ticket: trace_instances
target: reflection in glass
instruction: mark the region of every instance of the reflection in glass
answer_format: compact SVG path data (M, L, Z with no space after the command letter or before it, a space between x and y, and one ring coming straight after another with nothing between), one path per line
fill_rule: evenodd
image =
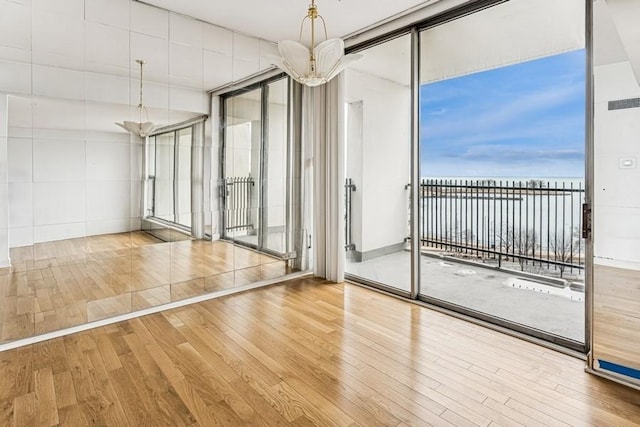
M211 172L221 159L210 138L205 138L206 121L195 113L186 118L192 121L144 139L113 131L113 123L127 113L128 106L25 96L9 96L8 111L9 136L7 145L8 175L8 245L12 266L0 269L0 343L33 336L164 304L189 297L223 290L288 273L287 261L223 240L213 241L211 206ZM245 237L257 237L263 211L259 207L261 172L259 162L263 143L254 140L261 132L259 124L247 143L249 160L243 174L255 189L250 192L244 213L252 227L243 231ZM274 147L286 147L287 124L279 121L273 134ZM261 181L278 181L277 192L287 191L278 170L287 167L276 163L273 172ZM274 228L282 225L282 216L269 214ZM246 133L245 120L238 120L238 134ZM285 83L275 84L286 102ZM270 196L277 207L285 197ZM274 101L272 110L287 109ZM286 149L278 148L282 160ZM239 162L234 168L243 169Z
M234 280L236 286L281 276L289 272L288 264L283 258L289 251L287 246L289 229L286 216L288 200L289 182L288 167L290 147L289 130L289 80L281 79L261 84L255 88L233 94L224 99L225 122L223 178L221 182L221 195L224 208L223 225L223 238L235 242L233 257L236 269Z
M192 205L191 200L191 188L192 176L191 172L192 156L192 127L176 131L176 205L177 223L190 228L191 224Z
M624 381L640 388L640 378L633 373L640 372L640 283L640 235L631 227L637 227L640 210L640 181L637 170L637 161L640 154L639 136L640 130L640 59L637 41L640 2L616 2L597 0L593 2L593 130L593 181L593 243L594 247L592 297L594 310L591 321L592 339L592 367L603 372L611 371L625 375Z
M147 200L151 217L180 225L191 230L193 209L192 196L192 158L195 151L193 145L194 137L193 126L164 133L150 137L147 146L148 193Z
M288 124L287 116L288 112L288 80L282 79L267 85L268 94L267 139L265 153L265 166L266 170L263 209L264 236L262 244L264 248L280 254L287 252L286 244L287 240L286 214L287 198L287 172Z
M410 181L411 133L410 35L405 35L360 52L362 59L345 71L347 92L346 160L347 192L347 254L346 273L385 286L404 291L410 291L410 258L405 241L408 230L408 192L407 185Z
M174 206L175 152L175 136L174 132L152 136L153 145L155 148L155 157L151 166L155 172L153 176L154 183L153 204L153 216L170 222L174 222Z
M259 221L258 209L259 205L261 183L260 178L260 155L262 147L262 112L261 103L262 89L258 88L226 99L224 166L224 188L223 193L225 210L223 236L230 239L239 241L257 247L259 243L258 239Z

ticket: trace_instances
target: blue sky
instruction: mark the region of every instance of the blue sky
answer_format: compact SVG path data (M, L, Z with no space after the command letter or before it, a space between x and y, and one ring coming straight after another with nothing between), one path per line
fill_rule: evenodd
M584 173L585 101L585 50L581 50L428 84L421 86L421 177L449 176L520 177L582 177Z

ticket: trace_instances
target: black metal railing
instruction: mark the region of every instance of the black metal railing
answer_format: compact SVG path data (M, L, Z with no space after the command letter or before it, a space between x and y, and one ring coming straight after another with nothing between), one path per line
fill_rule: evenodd
M226 230L250 230L254 227L252 209L252 202L254 183L253 177L228 177L224 179L225 202L225 224Z
M423 179L420 186L421 230L421 242L423 246L448 251L455 255L495 259L500 267L504 261L517 263L522 270L537 266L559 270L561 278L565 271L583 270L585 243L581 235L584 192L582 182L572 181L555 182L536 180L523 181Z

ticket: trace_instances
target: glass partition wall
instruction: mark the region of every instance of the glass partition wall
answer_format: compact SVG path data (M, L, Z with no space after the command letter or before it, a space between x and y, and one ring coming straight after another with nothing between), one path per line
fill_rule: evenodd
M585 349L585 288L586 242L581 236L582 205L585 200L585 133L586 81L585 0L569 0L559 9L554 1L511 0L464 7L408 29L406 34L355 48L364 58L347 72L346 163L347 179L345 183L347 268L348 278L421 300L576 349Z
M191 297L222 291L282 276L292 271L289 265L296 257L275 256L223 240L216 240L218 228L211 225L219 210L215 201L217 176L210 176L223 159L205 130L210 123L200 112L169 111L148 106L149 120L158 123L177 123L147 138L139 138L122 131L114 123L128 117L129 107L124 105L31 96L11 95L8 101L7 115L9 128L8 151L10 267L0 269L0 345L34 336L159 306ZM262 171L256 175L256 197L263 205L252 207L251 213L260 224L268 224L261 244L264 249L280 253L287 252L288 220L296 209L288 204L290 176L288 80L268 81L269 94L263 104L269 106L268 128L261 131L269 135L270 146L263 146ZM237 120L239 134L241 130L244 117Z
M221 99L223 121L221 175L219 179L219 202L223 212L220 219L221 239L234 243L234 258L242 264L241 274L249 281L261 280L279 276L290 271L290 267L301 254L293 250L292 239L295 233L290 216L290 196L292 180L301 178L291 176L289 166L293 161L290 125L289 78L278 77L228 94Z
M288 79L280 78L228 96L224 100L225 127L224 132L223 188L221 195L225 213L222 227L223 237L245 246L280 255L288 253L287 200L289 187L287 181L287 167L289 152L288 115L289 108L288 95Z

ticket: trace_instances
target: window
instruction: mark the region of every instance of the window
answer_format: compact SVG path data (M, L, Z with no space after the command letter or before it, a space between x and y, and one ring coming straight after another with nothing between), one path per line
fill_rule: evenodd
M175 225L187 231L192 232L192 221L194 213L202 212L202 206L195 206L196 200L192 200L192 186L195 178L193 174L202 169L195 163L203 160L201 155L203 135L202 120L198 123L154 135L149 137L146 146L147 183L145 200L147 217Z

